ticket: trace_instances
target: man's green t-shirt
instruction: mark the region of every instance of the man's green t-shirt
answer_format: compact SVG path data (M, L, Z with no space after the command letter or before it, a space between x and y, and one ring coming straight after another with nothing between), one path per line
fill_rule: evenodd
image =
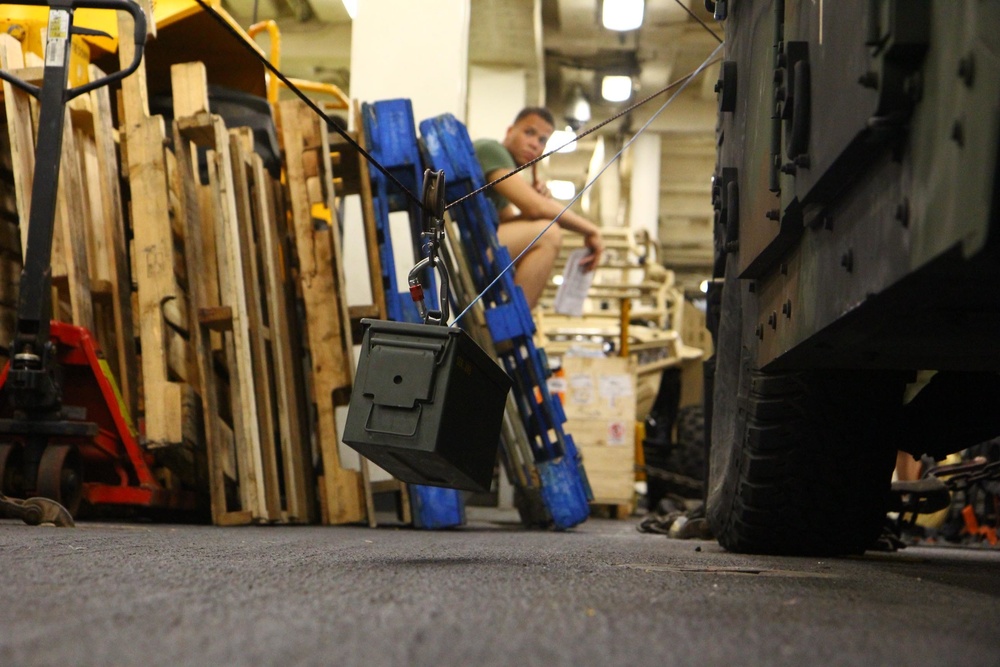
M492 172L497 169L515 169L517 166L513 157L501 143L492 139L481 139L475 141L473 145L477 159L486 178ZM491 188L485 192L487 197L499 213L509 204L508 200Z

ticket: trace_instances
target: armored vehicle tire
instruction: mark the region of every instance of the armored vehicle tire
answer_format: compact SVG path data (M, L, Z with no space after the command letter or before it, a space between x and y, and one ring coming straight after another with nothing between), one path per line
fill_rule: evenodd
M752 367L756 338L753 327L744 326L743 317L755 324L754 304L745 282L729 278L724 283L717 343L707 504L707 519L721 546L737 552L797 555L830 555L860 553L874 543L885 517L894 458L893 430L905 380L897 374L867 371L813 371L798 373L767 373Z

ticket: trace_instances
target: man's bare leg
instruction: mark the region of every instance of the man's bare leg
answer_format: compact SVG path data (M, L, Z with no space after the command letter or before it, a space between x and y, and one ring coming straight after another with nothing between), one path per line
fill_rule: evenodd
M552 225L542 236L521 258L516 265L515 284L521 286L529 306L532 310L537 304L548 281L561 244L561 229L556 225ZM549 220L535 220L533 221L514 221L504 222L499 225L497 234L500 243L507 247L512 258L521 253L549 223Z

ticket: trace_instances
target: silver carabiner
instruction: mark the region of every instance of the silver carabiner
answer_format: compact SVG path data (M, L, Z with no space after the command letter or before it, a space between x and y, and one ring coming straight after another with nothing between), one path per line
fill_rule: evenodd
M428 256L420 260L408 273L408 282L410 293L424 324L446 325L449 317L450 277L445 263L438 253L444 238L445 179L443 170L434 172L427 168L424 174L422 197L424 220L424 231L421 235L427 238ZM418 274L429 266L437 270L440 284L438 310L429 310L424 301L424 291Z

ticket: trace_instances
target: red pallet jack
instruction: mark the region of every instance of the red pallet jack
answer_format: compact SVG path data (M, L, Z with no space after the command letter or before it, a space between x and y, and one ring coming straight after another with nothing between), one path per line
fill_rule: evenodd
M10 360L0 372L0 512L36 525L45 521L70 527L82 503L169 509L195 509L194 493L164 489L151 472L152 458L142 447L108 365L90 334L85 328L51 320L51 256L56 197L66 104L75 97L129 76L139 66L145 41L146 19L138 5L127 0L21 0L16 4L50 7L42 87L33 85L0 70L0 78L39 99L38 137L26 252L19 287L16 330L10 348ZM107 35L102 32L73 25L73 13L79 8L127 11L134 19L135 55L128 68L78 87L67 88L71 35Z

